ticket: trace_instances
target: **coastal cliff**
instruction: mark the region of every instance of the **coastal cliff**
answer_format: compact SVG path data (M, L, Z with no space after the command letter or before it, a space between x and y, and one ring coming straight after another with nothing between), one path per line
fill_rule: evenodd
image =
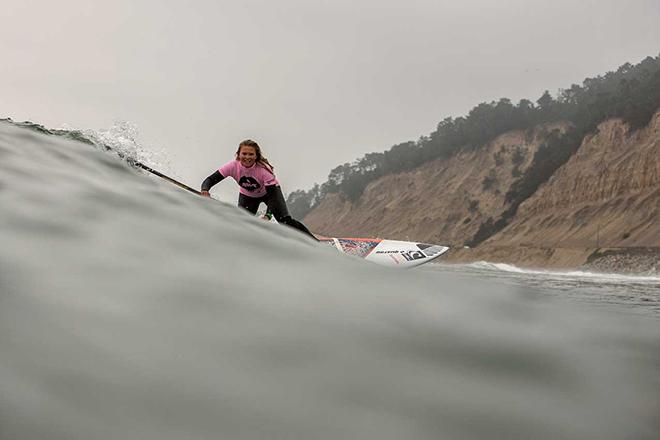
M498 136L483 147L461 152L447 159L436 159L409 171L386 175L370 183L358 199L352 202L339 193L329 194L308 213L304 220L309 227L322 234L333 236L365 236L431 242L451 245L455 249L444 261L464 262L482 260L540 267L576 267L584 265L609 270L616 262L618 270L633 269L637 271L657 272L660 241L660 111L656 111L647 126L635 129L621 119L608 119L584 138L570 158L517 207L507 195L521 177L534 163L535 154L548 137L565 132L570 127L569 123L542 124L532 129L511 131ZM496 228L475 246L464 248L481 231L504 217L506 226Z

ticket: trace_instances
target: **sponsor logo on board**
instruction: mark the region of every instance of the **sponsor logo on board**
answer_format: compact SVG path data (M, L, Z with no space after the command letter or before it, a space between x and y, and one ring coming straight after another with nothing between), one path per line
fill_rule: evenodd
M421 244L417 244L418 247L422 250L425 255L431 257L435 255L443 253L446 249L445 247L436 245Z

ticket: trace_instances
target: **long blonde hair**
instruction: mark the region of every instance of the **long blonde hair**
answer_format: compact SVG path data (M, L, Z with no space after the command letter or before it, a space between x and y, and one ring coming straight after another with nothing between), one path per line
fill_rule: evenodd
M236 152L235 157L238 161L241 147L246 146L254 148L256 153L256 163L260 165L265 168L273 174L274 167L270 163L267 158L263 156L260 146L254 141L250 139L246 139L240 143Z

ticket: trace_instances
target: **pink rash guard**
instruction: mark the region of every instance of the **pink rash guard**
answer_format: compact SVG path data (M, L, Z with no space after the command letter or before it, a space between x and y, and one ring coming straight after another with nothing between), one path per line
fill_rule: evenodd
M257 163L250 167L243 166L239 160L233 160L221 166L218 170L223 177L232 177L240 186L240 193L250 197L258 198L266 195L266 186L280 185L274 174L263 166Z

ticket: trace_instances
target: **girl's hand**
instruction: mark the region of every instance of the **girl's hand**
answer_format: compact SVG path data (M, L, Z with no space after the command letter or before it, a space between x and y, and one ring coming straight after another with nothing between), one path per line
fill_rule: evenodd
M201 196L206 197L210 197L210 195L209 191L203 190L201 192Z

